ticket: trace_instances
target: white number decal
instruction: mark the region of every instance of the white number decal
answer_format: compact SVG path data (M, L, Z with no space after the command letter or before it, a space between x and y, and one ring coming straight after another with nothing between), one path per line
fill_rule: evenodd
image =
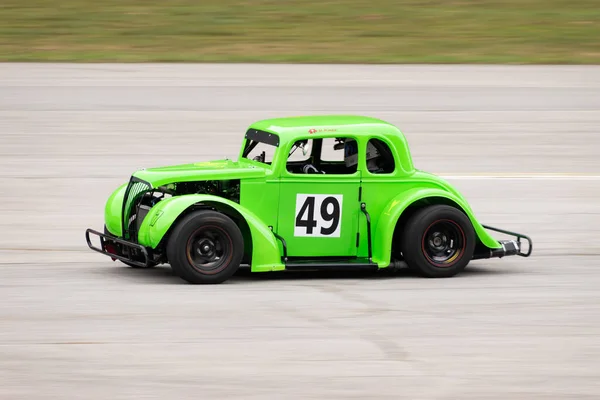
M296 203L294 232L294 236L340 237L343 195L301 194L297 194Z

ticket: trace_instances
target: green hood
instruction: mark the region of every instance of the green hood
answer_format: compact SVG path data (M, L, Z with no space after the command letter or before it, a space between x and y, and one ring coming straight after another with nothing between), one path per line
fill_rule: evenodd
M157 187L171 183L204 180L218 180L233 179L256 178L266 175L266 169L260 166L250 162L245 162L241 163L227 159L219 160L154 168L150 168L137 171L132 175L149 183L154 187Z

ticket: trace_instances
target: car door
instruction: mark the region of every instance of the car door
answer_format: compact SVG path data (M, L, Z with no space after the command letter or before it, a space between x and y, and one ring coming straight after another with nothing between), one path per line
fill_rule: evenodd
M351 257L357 255L357 237L360 208L359 198L360 172L356 169L352 172L337 170L333 173L306 173L299 166L302 162L294 161L296 168L287 168L282 173L280 181L280 193L278 227L278 234L286 240L288 257L322 257L326 256L343 257ZM305 162L310 163L315 155L313 153Z

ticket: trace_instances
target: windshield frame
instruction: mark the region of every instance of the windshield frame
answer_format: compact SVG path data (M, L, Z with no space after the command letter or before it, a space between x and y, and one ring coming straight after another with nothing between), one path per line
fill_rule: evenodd
M246 131L245 138L240 154L240 159L258 164L264 166L272 166L273 162L276 158L277 153L280 143L280 139L278 135L271 132L251 128ZM268 162L263 162L246 157L260 143L275 147L272 160Z

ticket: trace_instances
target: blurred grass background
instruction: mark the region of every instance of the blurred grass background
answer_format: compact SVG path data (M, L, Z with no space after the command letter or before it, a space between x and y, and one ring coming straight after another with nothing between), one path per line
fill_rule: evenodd
M336 1L276 0L166 0L159 2L139 0L64 0L57 2L46 0L0 0L0 61L159 62L227 62L388 63L549 63L600 64L600 0L567 1L563 0L449 1L355 0Z

